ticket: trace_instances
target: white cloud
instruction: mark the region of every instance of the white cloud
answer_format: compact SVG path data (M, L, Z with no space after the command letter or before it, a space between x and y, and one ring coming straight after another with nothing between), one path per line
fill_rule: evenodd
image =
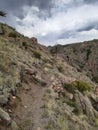
M66 39L58 39L57 42L59 44L63 44L61 45L73 43L81 42L89 40L98 39L98 31L94 29L93 29L88 32L85 31L78 33L77 34L75 37L70 37Z
M51 9L52 15L51 17L47 17L47 19L44 19L40 17L39 16L40 11L38 7L33 6L29 7L30 6L24 6L23 9L24 19L22 19L16 18L17 23L16 26L17 30L27 36L31 37L34 36L39 38L37 39L41 40L39 42L46 44L61 43L63 44L70 43L87 40L98 38L98 31L93 29L89 31L85 31L79 32L77 30L83 27L88 24L92 21L98 21L98 5L84 4L83 4L80 6L73 6L69 4L73 2L73 0L58 0L55 7ZM64 38L60 39L59 37L64 34L64 33L68 35L67 32L72 32L72 35L68 37L68 36ZM83 0L81 0L82 3ZM52 38L53 40L53 41L51 40ZM22 24L17 24L20 23ZM67 6L68 4L68 8Z

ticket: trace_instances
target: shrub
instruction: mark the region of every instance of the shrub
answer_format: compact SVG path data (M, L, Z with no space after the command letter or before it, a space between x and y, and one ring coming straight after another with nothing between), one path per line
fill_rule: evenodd
M48 84L45 82L45 81L35 77L32 77L33 81L35 84L39 84L44 87Z
M73 93L74 93L74 86L73 85L68 83L64 83L64 87L68 92Z
M74 85L80 92L89 91L91 90L91 87L86 83L82 81L75 81L75 84Z
M49 120L47 126L46 124L45 129L50 130L51 129L52 130L54 127L54 122L51 120Z
M93 76L92 80L97 83L98 83L98 77L93 75L92 78Z
M87 56L86 60L88 61L89 57L92 52L89 48L87 51Z
M26 42L24 42L26 41L22 42L22 45L26 50L28 46Z
M58 66L58 71L62 73L63 71L63 67L62 66Z
M15 34L17 33L11 32L8 34L8 37L16 38L17 35Z
M82 81L75 81L71 83L66 83L65 82L64 87L68 92L73 93L76 91L74 90L78 90L83 93L85 91L90 91L91 90L91 86L90 86L86 83Z
M33 54L35 58L40 59L41 59L41 54L39 52L35 51L33 51Z
M51 92L51 90L50 89L46 89L46 93L50 94Z
M78 115L80 112L78 108L77 104L75 100L67 100L67 102L66 103L70 106L74 108L73 110L73 114L74 113Z

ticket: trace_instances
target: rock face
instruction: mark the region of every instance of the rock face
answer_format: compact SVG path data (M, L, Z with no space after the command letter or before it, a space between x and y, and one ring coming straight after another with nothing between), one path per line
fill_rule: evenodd
M98 85L95 89L95 94L98 95Z
M12 121L11 124L11 126L12 130L18 130L19 128L16 123L17 122Z
M87 116L91 118L95 118L95 112L96 113L97 113L96 117L97 115L98 117L98 113L96 112L95 111L95 110L92 105L89 99L86 95L84 95L77 90L76 91L75 98L77 105L78 109L83 113L87 115Z
M8 113L6 112L1 108L0 109L0 117L1 119L7 121L5 122L10 123L11 121L11 119Z
M77 67L77 70L82 72L86 71L84 72L92 79L96 82L98 82L98 72L97 74L98 66L98 40L91 40L93 41L82 42L84 43L79 43L68 45L63 45L65 46L59 45L52 47L49 48L50 52L54 55L57 55L61 57L62 59L63 57L63 60L67 61L67 63L75 67L76 69Z
M8 113L6 112L1 108L0 109L0 118L2 121L6 121L6 124L10 125L8 124L10 124L11 129L14 130L18 130L19 128L16 123L16 122L12 120Z
M31 41L34 43L38 43L38 42L37 38L33 37L32 36Z

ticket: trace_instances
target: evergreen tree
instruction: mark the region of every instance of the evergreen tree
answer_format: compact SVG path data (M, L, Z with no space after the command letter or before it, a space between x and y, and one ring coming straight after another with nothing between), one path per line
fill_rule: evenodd
M6 13L2 11L0 11L0 16L5 17L6 15Z

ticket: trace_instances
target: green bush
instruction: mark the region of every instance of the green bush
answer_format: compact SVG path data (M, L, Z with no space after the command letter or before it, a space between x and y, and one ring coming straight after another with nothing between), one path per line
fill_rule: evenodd
M66 103L70 106L74 108L73 110L73 114L74 113L78 115L80 112L78 108L77 104L75 100L67 100L67 102Z
M74 90L78 90L83 93L83 92L88 91L92 90L91 89L91 86L90 86L86 83L82 81L75 81L71 83L66 83L65 82L64 87L68 92L73 93L76 91Z
M89 91L91 90L91 87L86 83L82 81L75 81L75 86L80 92Z
M89 57L92 52L91 49L88 49L87 52L87 56L86 60L88 61Z
M63 67L62 66L58 66L58 71L62 73L63 71Z
M26 50L28 46L27 43L27 42L23 41L25 42L22 42L22 45Z
M93 76L92 80L97 83L98 83L98 77L93 75L92 78Z
M41 54L39 52L35 51L33 51L33 54L35 58L40 59L41 59Z
M64 83L64 87L68 92L73 93L74 93L74 89L75 90L73 85L68 83Z
M16 38L17 37L16 33L12 32L11 31L8 35L8 37Z

